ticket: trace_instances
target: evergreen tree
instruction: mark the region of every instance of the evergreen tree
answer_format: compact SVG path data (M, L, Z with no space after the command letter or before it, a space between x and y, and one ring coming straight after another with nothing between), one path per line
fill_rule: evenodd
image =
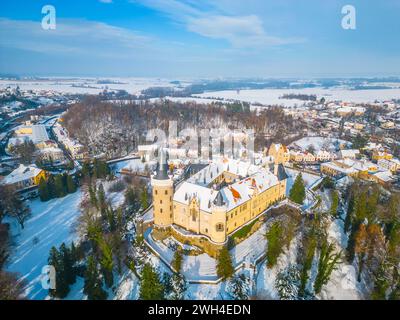
M90 200L91 205L97 208L98 208L98 204L95 190L93 189L92 184L89 184L89 188L88 188Z
M296 203L301 204L299 205L303 204L304 200L306 196L305 188L303 178L302 180L302 175L303 174L299 173L296 178L294 183L290 191L289 195L289 199Z
M350 233L347 246L346 251L347 260L351 263L353 262L355 255L355 243L356 235L359 229L361 224L363 223L366 218L367 214L367 196L366 192L361 192L359 196L355 200L354 208L354 212L351 218L351 226Z
M85 273L84 289L83 292L88 296L88 300L104 300L107 298L107 294L104 290L102 286L102 281L98 269L97 261L95 259L91 254L88 259L87 267Z
M55 289L49 289L49 294L53 297L63 299L68 295L69 291L69 284L67 280L66 274L65 267L62 254L54 247L52 247L49 254L48 263L49 265L54 267L56 275L55 276L55 285L56 283Z
M76 186L72 178L72 176L68 175L67 174L66 180L67 188L67 192L70 193L74 193L76 190Z
M248 277L247 278L245 274L241 273L241 274L233 276L228 285L228 291L230 296L235 300L248 300L250 296L250 281Z
M378 269L374 275L374 287L372 292L371 297L374 300L386 300L387 296L387 292L390 287L388 272L387 268L387 264L383 263L381 263Z
M351 226L352 216L354 211L354 207L355 203L354 196L352 193L349 198L348 205L348 207L344 225L344 230L346 233L350 231Z
M40 179L38 190L39 188L39 194L40 200L44 202L49 200L50 198L50 194L48 189L48 185L45 179L43 178Z
M299 271L296 266L289 266L288 268L279 272L276 278L275 283L275 287L279 295L281 300L294 300L298 299L300 287L300 275Z
M105 193L104 188L102 183L101 182L98 188L97 195L97 199L100 206L100 208L104 208L106 205Z
M47 181L47 185L49 192L49 198L52 199L57 197L55 185L55 179L53 175L52 174L48 177Z
M283 252L283 248L284 242L282 238L282 227L280 223L281 222L274 222L271 226L267 232L266 236L267 240L267 265L270 269L271 268L277 263L278 256Z
M337 214L339 203L339 195L337 191L333 191L332 194L332 202L330 210L330 214L333 218L337 218Z
M183 258L183 255L181 247L177 247L179 248L174 252L174 256L172 262L172 266L175 271L179 273L181 271L181 267Z
M150 264L146 263L143 268L141 276L140 299L145 300L164 300L164 287L160 280L158 273L156 272Z
M141 194L141 205L144 210L147 209L148 205L148 197L146 187L143 187Z
M341 252L335 253L335 246L333 243L329 243L326 239L322 245L319 259L318 270L316 278L314 284L314 288L315 294L319 294L321 291L323 286L327 284L332 272L336 269L338 265L341 261Z
M169 297L170 300L183 300L184 298L185 293L187 289L187 284L185 278L182 274L178 273L174 273L171 278L171 286L172 288L171 293Z
M217 275L220 277L224 280L225 280L231 277L234 273L234 268L233 266L231 257L228 249L225 245L220 251L220 252L217 259Z
M55 195L57 197L61 197L65 196L65 189L62 177L61 175L56 175L54 179Z
M101 252L101 256L100 263L102 272L104 276L105 283L108 288L112 287L114 281L113 276L113 258L112 249L110 245L100 236L97 242L97 243Z
M300 285L299 289L298 294L300 298L304 298L307 294L306 288L309 277L309 273L311 269L317 245L317 240L314 228L312 228L305 236L303 246L304 250L304 254L302 264L302 268L300 274Z
M90 178L91 176L91 172L90 165L88 161L85 161L82 166L82 176L85 178Z
M63 266L65 281L70 285L76 282L76 274L74 268L75 261L74 261L71 253L71 249L68 248L65 244L64 242L60 247L60 255Z

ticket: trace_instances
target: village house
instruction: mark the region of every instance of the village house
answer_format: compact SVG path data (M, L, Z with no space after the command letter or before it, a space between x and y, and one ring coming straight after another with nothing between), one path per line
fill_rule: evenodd
M357 149L344 149L339 151L339 157L342 159L355 159L360 155L360 151Z
M37 186L42 178L45 179L46 177L46 172L34 165L26 166L22 164L17 168L13 171L0 182L5 185L9 185L13 186L18 190L23 190L32 187Z
M385 159L386 160L391 160L393 157L393 155L385 151L382 151L374 150L372 156L372 160L373 160L377 161Z
M268 151L268 156L272 156L275 159L281 163L285 163L290 161L290 153L286 146L282 145L283 144L278 144L272 143Z
M390 171L386 170L382 170L378 165L371 162L367 160L355 160L346 158L346 159L335 160L331 162L321 164L321 173L335 177L346 176L356 177L361 179L386 183L390 180L387 179L385 181L386 176L391 176Z
M316 155L316 160L321 162L328 161L332 160L333 159L333 155L329 152L325 150L319 150Z
M395 172L400 171L400 160L396 158L391 158L393 159L379 159L377 162L378 166L384 169L391 171L393 173L397 173Z

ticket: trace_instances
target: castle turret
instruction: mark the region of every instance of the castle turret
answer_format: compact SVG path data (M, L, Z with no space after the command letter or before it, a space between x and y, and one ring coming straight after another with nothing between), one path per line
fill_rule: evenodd
M217 243L224 243L226 239L226 233L227 235L226 227L227 229L226 220L226 214L227 210L225 201L221 191L219 191L216 197L213 202L212 209L212 216L211 214L212 221L211 225L210 236L211 240Z
M156 227L165 228L169 226L173 223L173 206L172 202L173 194L173 182L172 178L168 174L168 167L166 155L164 150L160 147L159 158L159 162L156 173L152 176L151 181L153 192L153 201L154 219L154 223Z

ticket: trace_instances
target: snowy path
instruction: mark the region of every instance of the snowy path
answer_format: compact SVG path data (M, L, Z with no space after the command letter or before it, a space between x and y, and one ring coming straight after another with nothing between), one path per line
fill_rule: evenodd
M82 192L78 191L63 198L50 200L49 202L42 202L38 199L31 202L30 206L32 213L31 217L25 222L25 229L21 229L15 220L8 221L11 225L11 231L14 243L8 265L6 270L20 273L27 283L26 292L27 298L38 300L45 299L48 291L43 289L41 285L41 271L43 266L47 265L48 254L52 246L60 246L63 242L68 243L76 239L76 235L73 231L73 226L80 214L79 208Z

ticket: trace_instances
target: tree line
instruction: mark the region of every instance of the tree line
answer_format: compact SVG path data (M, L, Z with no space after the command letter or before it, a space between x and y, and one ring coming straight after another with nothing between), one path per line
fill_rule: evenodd
M47 178L41 178L38 187L39 194L40 200L44 202L54 198L61 198L69 194L73 193L77 190L77 186L73 179L71 175L65 174L55 175L50 174Z

